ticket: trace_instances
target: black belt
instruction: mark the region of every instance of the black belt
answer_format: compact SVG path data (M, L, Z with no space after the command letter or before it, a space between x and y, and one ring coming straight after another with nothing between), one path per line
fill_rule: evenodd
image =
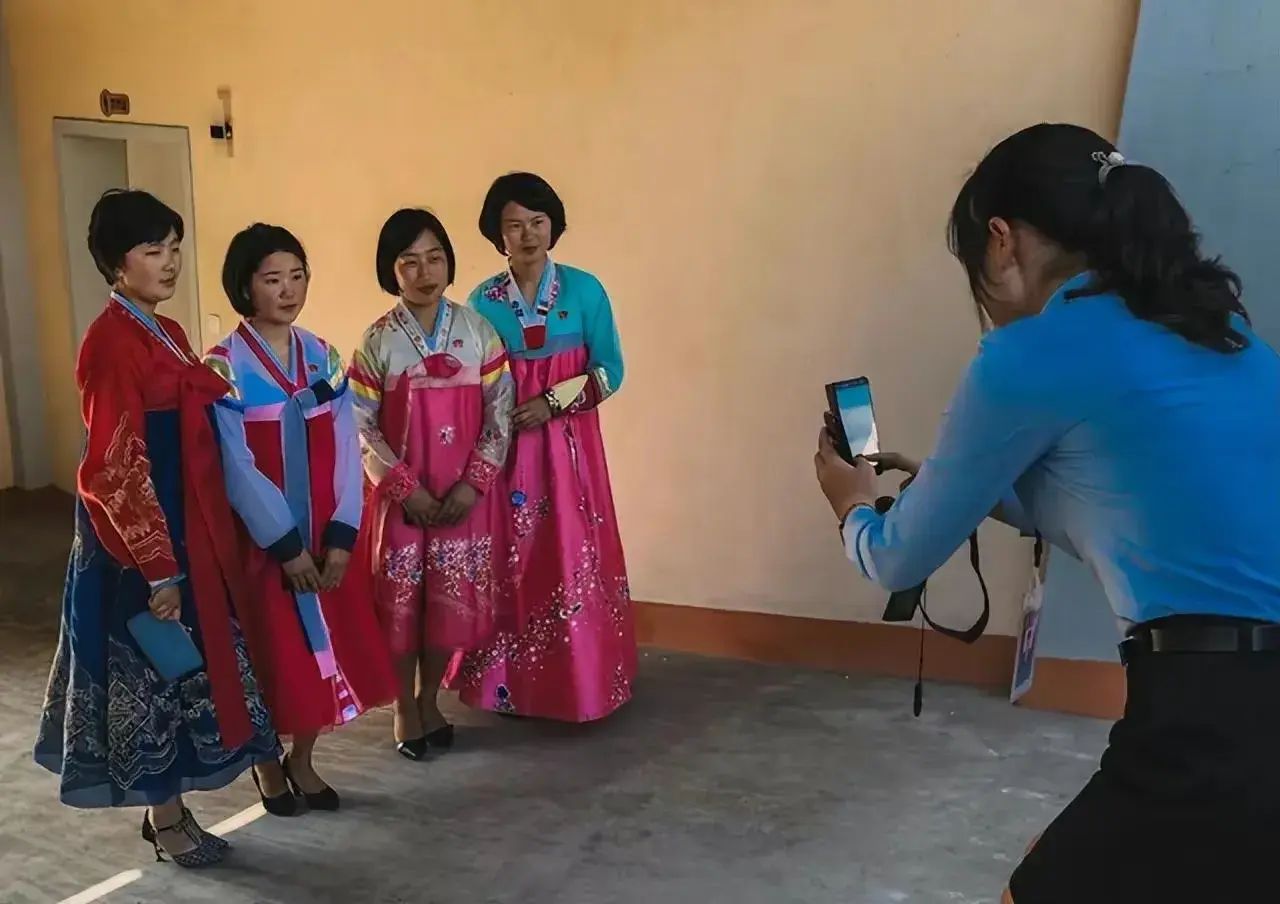
M1272 624L1208 625L1155 627L1137 626L1120 645L1121 661L1126 664L1136 656L1154 653L1243 653L1280 651L1280 625Z

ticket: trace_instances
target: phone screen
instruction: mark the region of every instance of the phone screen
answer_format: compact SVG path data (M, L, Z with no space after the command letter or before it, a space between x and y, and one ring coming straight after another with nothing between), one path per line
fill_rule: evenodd
M862 380L841 383L835 387L835 399L841 421L850 450L853 456L874 454L879 452L878 434L875 422L869 382Z

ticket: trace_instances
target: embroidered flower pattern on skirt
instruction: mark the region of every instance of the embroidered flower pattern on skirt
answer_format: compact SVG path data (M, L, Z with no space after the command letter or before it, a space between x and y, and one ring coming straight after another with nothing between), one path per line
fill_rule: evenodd
M550 499L545 497L532 501L525 500L523 493L513 494L513 498L520 498L521 502L516 505L513 516L514 532L517 539L522 540L532 534L539 523L548 517L550 513Z
M181 747L188 747L199 763L214 767L230 763L243 756L243 750L229 751L223 746L210 695L208 673L203 670L173 682L165 682L133 646L108 636L106 684L101 684L73 661L64 639L60 642L47 690L36 751L59 751L63 784L72 787L108 785L127 790L148 776L158 775L173 767ZM253 744L268 752L275 747L275 736L242 640L237 631L233 638L236 659L254 737Z
M568 646L579 625L578 616L587 608L607 607L611 621L618 627L621 636L630 603L629 590L625 579L618 579L613 587L607 587L601 577L598 552L590 541L583 541L572 577L568 582L560 584L551 595L545 608L532 615L523 634L516 636L507 633L499 634L492 644L465 661L461 677L462 681L474 686L481 682L485 673L505 662L512 666L537 670L539 661L555 647Z
M385 579L394 585L394 605L396 609L415 603L423 578L423 561L422 554L418 546L411 545L402 547L387 549L383 557L382 573Z
M621 663L615 666L610 693L610 701L615 707L620 706L630 700L632 695L631 684Z
M587 497L584 495L579 497L578 509L585 517L587 523L597 526L605 524L605 518L594 511L590 506Z
M494 581L492 565L492 541L489 536L471 538L451 539L434 538L429 541L426 557L426 572L428 580L434 582L438 578L440 582L434 586L442 590L451 598L461 597L463 585L472 585L477 597L490 599Z
M388 547L383 551L380 574L385 584L381 592L375 595L375 602L379 612L379 618L393 645L404 643L417 643L416 639L419 629L419 614L422 603L423 561L421 549L416 543L399 547Z
M505 685L499 685L495 693L496 697L495 710L501 713L515 714L516 710L510 691Z

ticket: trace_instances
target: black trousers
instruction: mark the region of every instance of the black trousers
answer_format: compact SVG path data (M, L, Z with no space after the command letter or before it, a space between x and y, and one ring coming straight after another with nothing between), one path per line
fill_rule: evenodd
M1009 885L1015 904L1233 904L1280 901L1280 652L1242 653L1148 653L1135 656L1126 667L1128 695L1123 718L1115 724L1098 772L1046 831L1013 874Z

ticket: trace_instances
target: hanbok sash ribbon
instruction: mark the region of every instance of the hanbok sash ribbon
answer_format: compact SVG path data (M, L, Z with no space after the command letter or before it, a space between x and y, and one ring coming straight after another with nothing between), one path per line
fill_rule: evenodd
M333 389L322 379L306 387L306 366L301 341L295 333L292 353L295 377L290 379L265 342L247 324L241 323L238 331L258 360L289 397L282 407L280 418L284 474L284 495L305 549L311 549L314 535L311 506L311 481L307 432L307 411L334 399ZM318 594L294 592L296 608L310 650L315 658L322 678L334 678L338 672L329 630L325 621Z
M284 472L284 493L296 525L307 546L313 535L311 503L311 484L307 437L307 411L332 399L334 395L327 382L318 381L314 386L296 393L286 402L281 414ZM296 606L311 651L315 657L322 677L331 678L338 674L329 631L316 593L294 593Z
M125 297L112 292L112 299L188 366L180 378L178 398L179 425L182 460L185 537L192 595L194 600L214 708L223 747L230 750L249 742L254 732L247 706L235 647L232 621L236 607L247 604L242 572L235 550L234 522L222 485L220 460L209 407L228 391L225 380L184 351L154 318L148 317Z

